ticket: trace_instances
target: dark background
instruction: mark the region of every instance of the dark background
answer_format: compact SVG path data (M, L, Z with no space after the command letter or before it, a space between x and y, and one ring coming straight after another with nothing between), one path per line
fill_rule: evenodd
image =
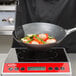
M64 29L68 29L72 28L76 26L76 3L75 5L76 1L76 0L19 0L19 5L17 5L16 18L16 23L15 30L18 31L21 29L23 24L34 22L46 22L55 24L60 26L64 28ZM61 47L65 47L67 51L67 52L72 53L76 53L76 32L72 33L67 37L58 45L57 46ZM21 46L14 40L13 41L13 47L23 47Z

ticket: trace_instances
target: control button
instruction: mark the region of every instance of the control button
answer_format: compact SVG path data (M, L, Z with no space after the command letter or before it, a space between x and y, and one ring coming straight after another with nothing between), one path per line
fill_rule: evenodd
M14 69L11 67L7 69L10 71L12 71Z
M47 68L50 70L53 70L53 68L51 67Z
M2 19L2 21L7 21L7 19Z
M62 70L65 70L65 68L63 67L59 68Z
M55 67L55 70L59 70L59 68L57 67Z
M14 70L17 71L20 69L17 67L16 66Z
M14 19L13 18L9 18L7 19L10 24L13 24L14 23Z
M24 71L25 69L26 68L22 67L21 70Z

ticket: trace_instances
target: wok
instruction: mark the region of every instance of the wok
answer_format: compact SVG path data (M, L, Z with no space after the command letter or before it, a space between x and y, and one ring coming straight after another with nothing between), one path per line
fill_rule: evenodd
M37 22L35 23L30 23L22 25L23 31L24 32L20 31L16 32L14 30L13 35L14 39L21 45L30 49L37 50L47 50L61 42L66 36L75 31L76 31L76 27L74 28L68 29L68 30L61 27L57 25L48 23ZM21 38L27 35L28 34L40 34L41 33L48 33L50 37L51 36L52 36L56 38L57 42L52 44L39 44L41 45L31 44L23 43L21 40Z

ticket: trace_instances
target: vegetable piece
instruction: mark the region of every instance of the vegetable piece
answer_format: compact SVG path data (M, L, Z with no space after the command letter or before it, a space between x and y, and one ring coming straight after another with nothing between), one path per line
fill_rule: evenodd
M28 37L31 37L35 34L27 34Z
M55 37L49 36L48 37L49 39L53 39Z
M47 45L49 43L53 44L51 43L56 43L56 39L54 38L52 39L50 39L46 40Z
M45 41L41 39L41 41L44 43L42 44L46 44L46 42Z
M27 40L29 41L30 39L28 36Z
M38 44L43 44L43 42L39 39L34 36L33 39L38 42L40 43Z
M25 37L20 40L24 43L25 43L29 42L31 39L29 37Z
M23 39L26 40L24 39L30 40L30 37L23 37L25 38L21 38Z
M37 36L45 41L48 39L48 34L41 34L37 35Z
M30 40L25 43L29 43L34 39L30 39Z
M34 40L29 43L31 44L39 44L39 42Z
M37 38L37 34L36 36L35 34L33 39L37 40L40 44L46 44L45 40L44 42L42 38L41 40L38 36Z
M20 40L24 43L25 43L29 40L23 38Z
M28 35L20 40L24 43L35 44L45 44L52 43L50 44L55 43L56 43L56 39L55 38L50 36L47 34L26 34Z

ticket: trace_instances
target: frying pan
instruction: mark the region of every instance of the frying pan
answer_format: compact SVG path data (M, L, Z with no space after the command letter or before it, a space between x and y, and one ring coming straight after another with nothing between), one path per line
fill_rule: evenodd
M37 23L30 23L22 25L23 31L24 32L20 31L16 32L14 30L13 35L14 39L20 44L25 47L30 48L28 49L39 50L47 50L61 42L66 36L75 31L76 31L76 27L74 28L69 29L67 30L68 29L63 29L63 28L57 25L53 24L40 22L35 22ZM28 34L40 34L41 33L48 33L50 37L51 36L52 36L56 38L57 42L52 44L39 44L41 45L31 44L23 43L21 40L21 38L27 35Z

